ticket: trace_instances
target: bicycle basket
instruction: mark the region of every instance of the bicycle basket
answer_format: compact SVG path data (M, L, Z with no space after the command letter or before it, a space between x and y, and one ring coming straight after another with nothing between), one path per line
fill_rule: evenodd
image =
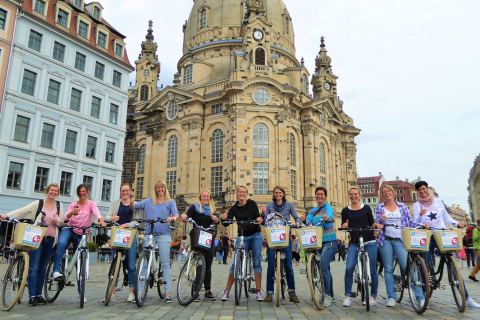
M323 227L315 227L304 227L297 230L296 234L299 241L300 249L309 250L318 249L322 248Z
M15 227L13 244L15 249L26 251L29 251L38 249L45 235L47 229L46 227L36 226L31 224L23 223L18 223Z
M290 227L283 225L277 225L275 226L266 226L262 229L265 237L267 241L269 248L285 248L289 246L290 236Z
M136 235L136 229L124 228L116 227L112 227L111 229L111 233L109 241L109 244L111 248L122 249L129 249L131 246L132 242Z
M196 227L195 226L192 230L192 232L191 243L194 248L198 250L213 250L214 244L214 240L216 235L215 231L209 230L203 230Z
M456 252L462 250L463 246L462 239L462 230L439 230L437 231L433 231L433 236L435 241L438 248L441 253L452 252Z
M404 245L405 249L410 252L425 252L429 250L429 246L431 237L431 231L423 229L403 228L402 231L402 238Z

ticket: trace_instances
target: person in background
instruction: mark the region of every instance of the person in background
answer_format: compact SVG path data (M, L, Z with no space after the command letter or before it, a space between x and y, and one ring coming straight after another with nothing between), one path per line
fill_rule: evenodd
M466 256L466 259L468 268L470 268L470 266L475 267L475 257L473 245L473 233L474 227L471 223L467 226L466 231L466 233L464 237L464 244Z
M300 247L299 242L296 236L295 235L291 235L292 247L292 256L295 262L294 261L295 266L299 266L300 256Z
M229 253L230 248L229 247L229 242L230 244L229 237L225 233L221 238L223 250L223 264L227 264L227 260Z
M183 235L180 242L180 245L178 257L178 261L185 261L188 255L188 252L190 244L188 240L186 235Z

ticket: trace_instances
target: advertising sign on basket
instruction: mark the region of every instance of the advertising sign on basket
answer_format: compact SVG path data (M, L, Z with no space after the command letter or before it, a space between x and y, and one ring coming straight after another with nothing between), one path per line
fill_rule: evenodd
M441 236L442 243L444 248L453 249L459 249L460 247L459 239L456 231L442 231L440 236Z
M426 249L427 247L427 232L422 230L418 230L416 231L412 231L410 234L410 243L412 248L419 249Z
M212 242L213 234L200 230L198 242L198 245L205 248L211 248Z
M317 233L315 229L308 229L306 230L302 230L301 233L301 239L302 247L312 247L317 245Z
M129 247L129 245L131 238L131 230L125 229L116 229L115 231L113 245L119 247Z
M271 227L271 242L274 244L282 243L286 241L287 240L287 236L286 227L284 226L273 226L275 227Z
M23 237L22 243L28 245L39 246L43 231L42 228L34 226L30 226L26 228L25 227L25 231Z

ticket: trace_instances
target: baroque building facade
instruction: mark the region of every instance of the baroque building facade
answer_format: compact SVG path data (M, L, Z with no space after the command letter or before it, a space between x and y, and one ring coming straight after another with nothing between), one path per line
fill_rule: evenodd
M124 160L124 179L134 183L137 199L151 196L155 182L163 179L181 207L194 201L202 189L211 190L218 204L233 204L235 200L235 186L245 185L256 202L262 206L271 200L273 186L280 185L286 189L288 201L293 201L299 213L316 205L314 191L317 186L328 187L328 201L332 203L338 215L348 201L347 189L357 181L355 137L361 132L353 125L353 121L343 110L343 104L337 95L337 76L334 75L323 38L315 61L316 69L311 77L303 61L296 58L292 19L282 0L245 1L223 0L194 1L190 15L183 27L183 55L179 59L172 85L157 90L157 81L160 71L151 22L136 65L136 82L129 94L129 112Z
M480 219L480 154L475 158L473 166L470 171L469 175L468 186L468 191L469 195L468 200L470 212L473 221L475 224L477 220Z

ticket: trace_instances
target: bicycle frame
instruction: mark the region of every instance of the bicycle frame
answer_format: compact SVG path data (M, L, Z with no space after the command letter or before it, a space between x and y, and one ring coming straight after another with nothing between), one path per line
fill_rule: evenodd
M76 263L77 267L76 269L78 273L79 269L80 259L79 259L81 251L87 251L88 254L87 241L87 238L85 234L83 234L81 239L73 256L71 260L73 262L75 261L75 263L71 263L72 264L68 265L68 248L66 249L65 258L65 275L64 273L65 278L64 282L67 283L70 277L73 272L73 268ZM87 267L86 274L86 278L88 278L88 269ZM88 264L88 255L87 256L87 266Z
M359 251L357 257L357 266L360 266L361 264L362 257L365 256L366 266L368 274L367 275L368 283L364 285L371 285L371 277L370 268L369 257L367 252L365 248L365 244L363 240L363 236L364 235L360 234L359 239ZM363 282L363 268L357 268L358 270L359 276L359 280Z

